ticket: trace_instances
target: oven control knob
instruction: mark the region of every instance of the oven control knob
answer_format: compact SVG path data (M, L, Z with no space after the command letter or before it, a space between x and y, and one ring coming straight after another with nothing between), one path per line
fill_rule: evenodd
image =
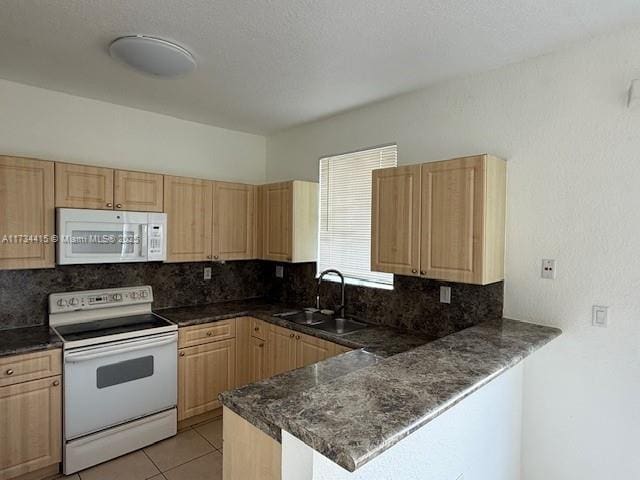
M113 295L113 299L114 301L118 301L122 300L122 295L117 293Z
M79 304L79 302L78 298L74 298L76 297L69 299L69 303L71 306L75 306Z
M67 301L64 299L60 299L57 301L57 305L60 307L64 307L67 306Z
M140 294L142 298L144 298L148 297L148 293L145 289L145 291L141 291Z

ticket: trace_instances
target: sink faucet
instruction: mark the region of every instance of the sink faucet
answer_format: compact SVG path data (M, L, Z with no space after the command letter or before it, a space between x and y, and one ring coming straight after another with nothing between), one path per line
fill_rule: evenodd
M331 273L335 274L339 276L341 280L341 303L338 307L338 310L340 317L344 317L345 303L345 282L343 274L339 271L335 269L328 269L320 273L318 280L316 300L316 308L320 311L320 289L324 276Z

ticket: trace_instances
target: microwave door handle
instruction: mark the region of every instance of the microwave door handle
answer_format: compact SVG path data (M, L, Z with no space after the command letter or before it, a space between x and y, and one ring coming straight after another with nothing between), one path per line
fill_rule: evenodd
M74 363L78 363L95 359L112 356L114 355L142 350L165 345L176 342L175 335L170 338L158 341L146 342L145 343L121 348L113 348L102 352L82 354L71 354L65 357L65 362Z
M141 227L141 236L139 246L139 256L143 257L148 255L148 244L147 233L148 225L146 224L142 224Z

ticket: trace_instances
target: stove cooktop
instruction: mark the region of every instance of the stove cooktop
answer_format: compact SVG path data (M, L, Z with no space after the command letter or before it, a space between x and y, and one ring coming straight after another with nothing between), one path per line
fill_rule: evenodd
M155 314L150 313L144 314L126 316L58 326L55 329L65 342L73 342L135 332L140 332L163 327L174 326L173 323Z

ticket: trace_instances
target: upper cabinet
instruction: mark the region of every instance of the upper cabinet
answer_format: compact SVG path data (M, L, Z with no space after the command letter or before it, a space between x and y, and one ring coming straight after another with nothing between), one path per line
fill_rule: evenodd
M214 182L213 205L213 239L212 252L214 260L235 260L256 258L256 206L257 202L256 193L257 187L251 185L222 182Z
M167 262L205 261L212 259L212 230L213 182L206 180L192 178L169 176L164 176L164 210L167 214Z
M111 169L107 168L61 163L56 163L55 176L56 207L138 211L161 212L163 208L163 175Z
M259 228L262 233L259 244L262 259L290 262L309 262L317 260L318 212L319 188L317 183L302 181L292 181L265 185L259 187L259 195L260 213Z
M487 284L504 279L504 246L506 191L506 163L501 159L488 155L480 155L426 164L373 171L372 235L372 270L464 283Z
M108 168L60 163L56 163L55 170L55 207L98 209L113 210L113 170Z
M54 162L15 157L0 156L0 240L0 269L52 268L55 264L54 243L37 237L54 234ZM25 243L22 239L10 237L23 235L36 237L33 242Z
M419 249L420 239L420 165L373 170L372 206L371 267L373 271L381 271L407 275L417 275L420 267L420 253Z
M114 171L114 208L119 210L138 211L159 212L163 212L163 175L157 174L138 172L119 170Z

